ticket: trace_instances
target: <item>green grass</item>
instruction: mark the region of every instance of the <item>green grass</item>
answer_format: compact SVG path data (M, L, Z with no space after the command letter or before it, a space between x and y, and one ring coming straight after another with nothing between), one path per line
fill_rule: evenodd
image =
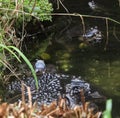
M0 44L1 51L2 50L7 49L5 50L10 51L8 52L14 56L12 57L15 57L20 63L21 61L19 57L18 57L14 51L16 51L19 56L20 54L20 58L21 56L22 58L28 66L30 69L35 80L36 84L36 88L38 89L38 83L36 74L34 69L32 65L25 55L17 48L13 46L7 46L3 44ZM1 63L3 61L1 60L0 60Z

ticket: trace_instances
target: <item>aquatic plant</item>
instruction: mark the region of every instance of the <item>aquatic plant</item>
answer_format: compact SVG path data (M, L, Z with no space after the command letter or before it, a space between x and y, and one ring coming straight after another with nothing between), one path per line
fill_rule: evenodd
M103 118L112 118L111 114L112 108L112 99L110 99L106 101L106 109L103 113Z

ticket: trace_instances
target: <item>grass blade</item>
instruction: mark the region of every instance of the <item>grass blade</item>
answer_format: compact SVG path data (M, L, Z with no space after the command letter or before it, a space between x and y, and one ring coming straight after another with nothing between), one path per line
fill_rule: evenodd
M38 88L38 83L36 74L34 69L32 65L25 55L17 48L13 46L8 46L8 48L11 48L15 50L23 59L29 67L30 68L34 78L35 80L37 90Z
M16 59L20 62L21 62L21 61L17 55L11 50L9 49L10 48L3 44L0 44L0 48L1 47L7 50L13 55L14 55Z

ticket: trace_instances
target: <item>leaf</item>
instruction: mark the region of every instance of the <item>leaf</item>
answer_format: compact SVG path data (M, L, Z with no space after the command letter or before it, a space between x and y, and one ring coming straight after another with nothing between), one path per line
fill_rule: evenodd
M111 114L112 108L112 100L110 98L108 101L107 99L106 105L106 109L103 114L103 118L112 118Z
M29 67L30 68L34 78L36 82L36 87L38 90L38 83L36 74L34 69L32 65L25 55L17 48L13 46L8 46L8 48L12 48L13 49L17 52L18 52L18 53L23 59Z
M1 47L7 50L13 55L14 55L16 59L20 62L21 62L18 56L11 50L5 45L4 44L0 44L0 48Z

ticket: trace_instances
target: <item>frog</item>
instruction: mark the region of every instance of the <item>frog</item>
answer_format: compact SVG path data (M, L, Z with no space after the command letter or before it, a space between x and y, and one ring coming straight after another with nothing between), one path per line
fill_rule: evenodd
M97 44L101 44L104 36L103 35L101 31L98 27L99 26L93 26L95 27L91 27L87 29L83 35L78 38L80 41L87 42L87 44L93 45Z

